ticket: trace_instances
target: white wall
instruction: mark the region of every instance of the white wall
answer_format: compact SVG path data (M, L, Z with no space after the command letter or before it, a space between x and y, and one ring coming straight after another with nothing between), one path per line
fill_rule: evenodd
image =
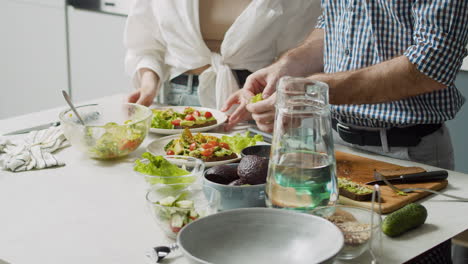
M0 92L0 119L55 107L64 104L59 90L68 88L65 18L64 1L54 0L0 0L0 30L1 34L0 49Z

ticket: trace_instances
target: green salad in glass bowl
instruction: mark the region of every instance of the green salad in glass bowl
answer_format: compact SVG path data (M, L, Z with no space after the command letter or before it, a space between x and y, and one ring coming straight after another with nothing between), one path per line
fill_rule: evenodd
M155 156L148 152L142 154L142 159L138 159L135 161L134 170L138 175L142 176L149 185L170 185L176 188L184 188L200 179L205 167L205 163L201 160L193 157L173 155Z
M85 124L81 125L74 113L69 109L61 112L59 116L65 136L71 143L71 144L89 155L90 157L98 159L110 159L124 156L132 152L138 148L145 138L149 130L151 122L152 113L150 109L144 106L129 103L123 104L108 104L104 105L98 104L85 105L76 107Z

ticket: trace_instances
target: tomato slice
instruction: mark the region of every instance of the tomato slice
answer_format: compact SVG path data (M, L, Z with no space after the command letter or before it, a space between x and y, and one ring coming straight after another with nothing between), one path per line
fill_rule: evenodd
M209 118L213 116L212 113L207 111L207 113L206 111L204 116L207 118Z
M192 113L193 116L198 117L200 116L200 112L196 110Z
M169 150L165 153L168 155L173 155L176 153L172 150Z
M172 120L171 123L175 126L180 126L181 120L179 119L174 119L176 120Z
M189 150L192 151L196 149L197 148L197 144L194 142L195 143L190 144Z
M209 149L215 147L209 143L203 143L205 144L201 144L201 147L204 149Z
M216 141L215 140L207 142L214 147L219 145L220 144Z
M190 114L186 116L185 115L185 120L190 121L194 121L195 119L196 118L192 115Z
M220 147L226 149L230 150L230 147L228 143L222 142L219 144Z
M209 149L204 149L201 153L203 156L208 157L212 155L213 153L213 149L211 148L207 148Z

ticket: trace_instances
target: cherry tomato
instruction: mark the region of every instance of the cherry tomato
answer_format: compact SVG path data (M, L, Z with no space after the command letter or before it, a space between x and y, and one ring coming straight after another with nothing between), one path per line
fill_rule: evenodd
M208 157L212 155L213 153L213 149L211 148L207 149L204 149L201 153L203 156Z
M230 147L228 143L222 142L219 144L220 147L226 149L230 150Z
M204 149L209 149L215 147L209 143L203 143L205 144L201 144L201 147Z
M174 119L176 120L172 120L171 123L175 126L180 126L181 120L179 119Z
M192 115L187 115L186 117L185 115L185 120L190 121L194 121L195 119L196 118Z
M134 140L128 140L124 141L122 145L118 148L123 151L124 150L133 150L139 145L140 141L136 139Z
M213 140L214 141L209 141L208 143L214 147L218 146L220 144L218 142Z
M213 116L212 113L207 111L207 113L206 111L204 116L207 118L209 118Z
M190 144L189 150L192 151L196 149L197 148L197 144L194 142L195 143Z
M200 116L200 112L196 110L192 113L193 116L198 117Z
M169 150L165 153L168 155L174 155L175 154L173 150Z

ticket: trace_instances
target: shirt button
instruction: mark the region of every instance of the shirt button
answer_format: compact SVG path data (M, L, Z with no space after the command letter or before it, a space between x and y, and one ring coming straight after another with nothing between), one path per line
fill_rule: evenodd
M344 53L345 53L346 57L347 56L350 54L350 50L348 49L346 49Z

